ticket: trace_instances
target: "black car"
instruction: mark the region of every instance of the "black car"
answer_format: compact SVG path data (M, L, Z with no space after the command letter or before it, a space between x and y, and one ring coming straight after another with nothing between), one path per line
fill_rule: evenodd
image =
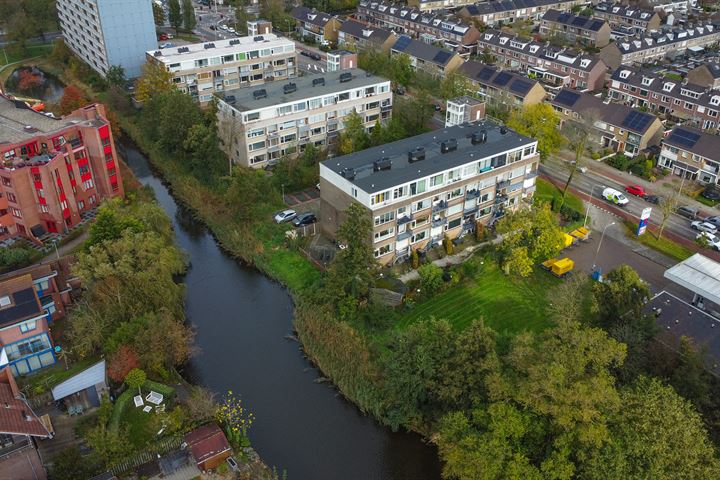
M310 56L310 58L316 61L320 61L321 60L321 56L319 54L315 53L312 53L308 56Z
M302 56L310 56L310 55L307 51L303 50L301 50L300 53Z
M656 195L646 195L642 198L650 203L656 204L660 204L663 200L663 197Z
M315 214L308 212L297 215L294 220L293 218L292 224L296 227L313 224L317 222Z
M712 200L720 201L720 188L713 186L709 186L704 189L704 190L701 195L705 198Z

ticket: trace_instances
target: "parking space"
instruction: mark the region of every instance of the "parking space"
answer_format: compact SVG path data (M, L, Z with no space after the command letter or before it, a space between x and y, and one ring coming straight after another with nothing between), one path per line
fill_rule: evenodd
M306 203L319 199L321 193L315 188L309 188L299 192L289 193L284 194L284 201L289 207L302 206Z

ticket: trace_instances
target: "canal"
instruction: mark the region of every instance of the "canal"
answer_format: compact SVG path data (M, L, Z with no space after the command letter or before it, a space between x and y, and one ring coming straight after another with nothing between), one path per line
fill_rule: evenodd
M289 480L436 480L440 478L440 468L435 449L425 444L417 434L391 432L344 400L331 385L315 383L320 374L302 354L298 343L285 338L292 330L292 301L287 291L258 272L235 261L223 252L206 229L177 204L162 181L151 169L146 158L134 145L126 140L121 142L128 164L142 184L152 187L160 204L171 218L175 229L177 244L188 253L191 266L185 278L187 288L186 315L196 331L196 345L199 350L186 370L190 380L222 395L229 390L243 398L244 406L255 414L256 420L250 432L252 444L267 464L287 473Z

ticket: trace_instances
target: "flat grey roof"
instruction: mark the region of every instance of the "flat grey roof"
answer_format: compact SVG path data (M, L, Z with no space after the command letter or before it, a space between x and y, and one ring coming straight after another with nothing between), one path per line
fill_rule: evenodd
M324 166L341 175L345 168L354 168L356 175L351 182L366 192L371 193L377 192L443 171L454 168L510 150L533 144L537 141L508 129L505 134L501 134L499 124L488 121L464 124L437 130L322 162ZM425 148L426 159L412 163L408 162L408 152L420 146ZM388 157L392 162L390 170L374 171L372 162ZM442 141L457 139L457 150L443 154L440 150ZM484 129L487 133L487 143L472 145L471 135Z
M295 102L305 99L357 88L369 86L384 82L388 82L389 80L366 72L360 69L351 69L343 71L331 72L320 75L311 75L295 78L288 81L273 82L253 87L247 87L226 91L222 98L240 111L250 111L264 108L270 106ZM298 87L293 93L285 94L283 88L289 83L293 83ZM265 89L267 94L266 98L255 99L253 92ZM342 83L340 81L340 75L349 72L352 76L352 80ZM325 78L325 84L313 86L313 81L320 78ZM234 97L234 104L229 98Z
M698 253L665 271L664 277L680 285L714 303L720 305L720 263L713 260Z

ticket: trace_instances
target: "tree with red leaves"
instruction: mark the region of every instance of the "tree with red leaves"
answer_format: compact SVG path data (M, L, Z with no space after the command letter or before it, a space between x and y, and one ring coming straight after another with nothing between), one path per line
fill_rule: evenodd
M62 97L60 101L60 114L64 116L79 108L85 106L88 102L83 92L79 88L69 84L65 89Z
M30 93L35 91L43 85L44 81L41 74L37 72L30 69L21 69L18 74L19 78L17 86L18 91L25 93Z
M119 383L123 382L127 374L132 370L139 367L139 362L136 354L133 349L125 345L121 345L109 358L107 369L108 376L113 380Z

